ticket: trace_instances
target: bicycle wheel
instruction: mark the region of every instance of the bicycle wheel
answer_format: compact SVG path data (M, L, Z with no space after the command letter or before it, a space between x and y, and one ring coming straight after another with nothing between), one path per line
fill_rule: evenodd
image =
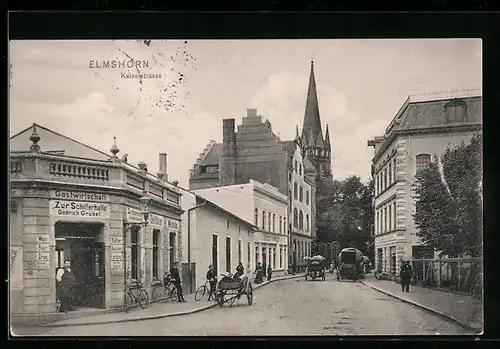
M173 301L176 300L177 296L177 291L176 287L172 287L168 289L167 298L167 300Z
M195 294L195 300L197 301L201 300L204 296L206 291L206 289L205 285L201 285L197 290Z
M160 301L166 296L164 296L166 288L162 285L159 285L155 287L152 292L152 301L155 302Z
M149 299L147 291L145 289L141 289L139 293L138 299L139 305L140 305L142 309L144 309L148 307Z
M132 295L128 292L124 295L123 311L125 312L129 312L132 307L134 303Z

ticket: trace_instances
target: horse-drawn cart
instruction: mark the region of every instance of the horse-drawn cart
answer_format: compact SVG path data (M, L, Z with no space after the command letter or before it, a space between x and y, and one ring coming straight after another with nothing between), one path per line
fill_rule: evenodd
M247 276L234 280L231 275L227 275L221 274L223 278L219 281L217 289L216 298L218 305L222 307L227 302L231 308L235 301L240 299L241 295L246 295L248 303L248 305L252 305L253 299L253 290L251 282Z

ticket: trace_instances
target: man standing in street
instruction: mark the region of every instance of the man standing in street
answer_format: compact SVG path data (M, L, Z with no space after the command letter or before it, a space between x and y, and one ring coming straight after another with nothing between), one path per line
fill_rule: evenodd
M59 299L61 303L60 311L66 313L70 310L73 310L72 306L73 300L73 293L76 283L76 278L75 274L71 270L71 264L69 260L65 260L64 267L58 270L56 276L57 286L59 290Z
M186 302L183 296L182 288L179 270L178 267L178 262L175 262L170 272L172 278L175 286L176 286L177 290L178 302Z
M401 266L400 269L400 276L402 289L403 293L404 291L409 292L409 286L411 282L412 276L412 268L409 261L404 261Z
M209 269L206 275L207 280L209 281L210 287L208 300L210 301L213 298L215 301L215 297L216 281L216 277L213 266L211 265L210 264Z

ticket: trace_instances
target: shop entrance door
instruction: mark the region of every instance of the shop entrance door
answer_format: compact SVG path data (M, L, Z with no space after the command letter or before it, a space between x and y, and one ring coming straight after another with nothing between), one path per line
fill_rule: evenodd
M68 259L71 264L71 268L76 278L76 286L72 296L72 304L74 308L105 308L105 254L104 243L100 242L101 225L94 224L72 223L58 223L56 225L56 248L61 266Z

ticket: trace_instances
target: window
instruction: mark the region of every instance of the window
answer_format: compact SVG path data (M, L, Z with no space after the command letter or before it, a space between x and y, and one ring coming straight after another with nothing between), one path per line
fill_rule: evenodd
M387 168L385 168L384 171L384 177L383 181L384 179L383 189L384 191L387 187Z
M388 231L387 228L387 207L384 207L384 225L383 229L385 233L386 232Z
M392 166L392 160L389 164L389 170L388 168L389 176L389 185L393 184L392 183L392 173L393 175Z
M289 176L289 182L292 182L292 173L290 170L289 174L288 178Z
M238 240L238 262L241 263L242 261L242 244L241 240Z
M431 161L431 156L428 154L418 154L416 157L416 171L417 173L426 167Z
M388 227L389 231L392 231L392 204L389 204L388 209L389 216L388 221Z
M380 192L380 175L377 175L376 178L376 194L377 196Z
M394 159L393 162L393 180L396 181L397 179L397 174L396 159Z
M279 249L279 267L280 269L283 268L283 250L284 250L282 246L280 246Z
M294 167L296 174L298 170L298 164L297 160L295 160L294 165L295 165Z
M298 197L298 187L296 182L294 182L294 199L297 199Z
M461 100L455 99L445 105L445 108L446 122L450 123L459 122L466 122L467 120L467 110L465 102Z
M256 244L255 249L255 256L254 267L256 267L260 260L259 259L260 255L259 257L259 248Z
M304 227L303 217L304 219L303 214L302 209L299 213L299 229L303 229Z
M306 190L305 198L306 200L306 204L309 205L309 192L310 191Z
M247 245L247 269L250 269L251 263L251 242L248 242Z
M397 209L396 201L394 201L393 204L393 215L394 223L393 221L394 227L395 230L397 226L397 220L396 207Z
M230 222L231 221L227 220L226 228L229 229L230 223Z
M264 211L262 211L262 230L265 230L266 218L266 212Z
M289 202L289 207L293 206L292 205L292 193L290 189L289 192L289 196L288 194Z
M299 164L299 175L302 175L302 166L303 165Z
M276 216L277 215L273 214L272 219L272 232L275 233L276 231Z
M271 231L272 220L271 219L272 214L269 211L268 216L268 230L266 231Z
M213 234L212 251L212 264L216 273L218 272L218 236L217 234Z
M259 221L258 223L258 221L259 215L257 207L255 210L254 216L255 214L254 222L255 226L258 226Z
M310 215L306 214L306 231L309 231L310 227L309 226L309 216Z
M231 272L231 239L230 237L226 237L226 272Z
M170 232L169 237L170 255L170 267L172 267L175 261L176 251L175 244L176 236L175 232Z
M302 186L300 186L299 195L299 201L302 202L303 202L303 190Z
M279 233L282 234L283 232L282 218L283 217L279 216Z
M297 208L294 208L293 219L293 226L296 227L298 226L298 213Z
M376 235L380 233L380 214L379 210L377 210L376 215Z
M287 234L287 228L286 219L284 216L283 221L283 233L286 234Z
M156 229L154 229L152 234L153 234L152 240L153 244L152 252L153 254L152 269L153 267L152 273L153 279L154 279L158 280L160 275L159 270L159 247L160 231Z
M134 280L138 280L139 261L138 254L138 247L139 231L139 227L135 227L131 230L130 234L131 242L131 279Z

